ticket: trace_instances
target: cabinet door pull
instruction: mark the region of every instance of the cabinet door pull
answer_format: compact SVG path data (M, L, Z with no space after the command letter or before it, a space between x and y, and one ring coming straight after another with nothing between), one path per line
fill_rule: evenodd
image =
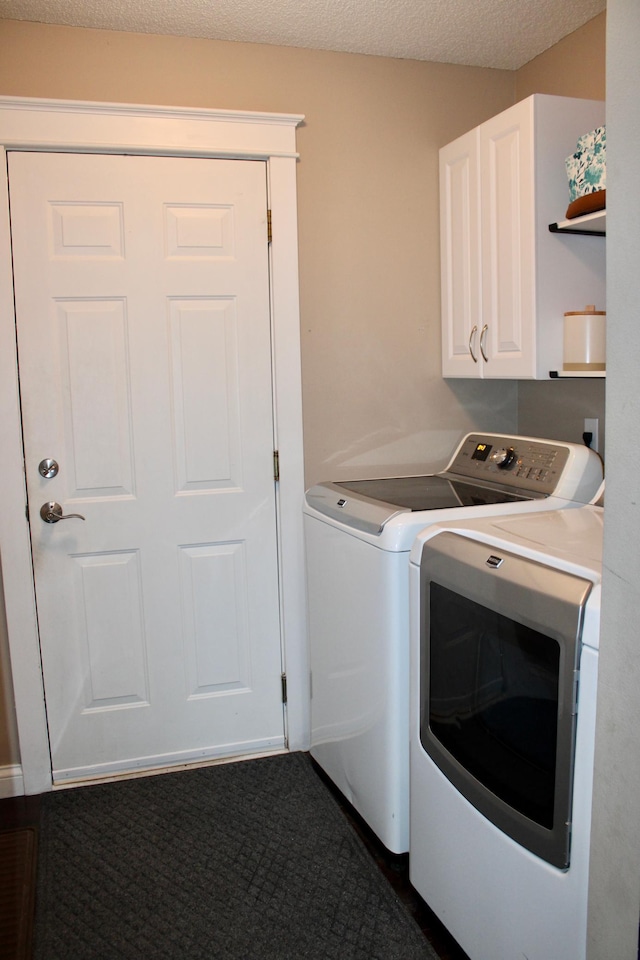
M477 332L477 325L474 325L471 331L469 338L468 346L469 352L475 364L478 362L478 357L473 353L472 343Z
M488 329L488 324L484 324L481 331L480 340L479 344L481 353L484 361L488 363L488 358L485 351L485 346L486 336Z

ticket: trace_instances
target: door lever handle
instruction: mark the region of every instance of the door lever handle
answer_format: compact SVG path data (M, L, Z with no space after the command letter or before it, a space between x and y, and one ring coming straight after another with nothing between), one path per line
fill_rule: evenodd
M64 520L74 518L85 520L84 516L74 513L64 515L62 507L58 502L50 501L43 504L40 510L40 515L43 521L52 524Z

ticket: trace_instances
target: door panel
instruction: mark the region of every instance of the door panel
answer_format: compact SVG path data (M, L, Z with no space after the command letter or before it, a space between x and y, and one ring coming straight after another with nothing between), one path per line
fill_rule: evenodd
M508 378L531 377L535 366L536 337L535 278L535 191L533 161L534 152L533 105L526 101L480 125L480 147L481 151L482 295L483 322L488 325L487 335L489 363L485 375Z
M250 752L284 745L275 514L268 258L266 236L266 174L263 162L166 158L12 153L9 160L18 337L27 478L45 688L54 774L56 780L203 757ZM39 506L49 500L87 518L44 523ZM59 475L44 480L37 466L47 456L60 462Z
M440 186L442 358L443 377L482 377L483 369L480 360L479 344L481 325L479 160L479 144L477 128L441 149L439 158Z

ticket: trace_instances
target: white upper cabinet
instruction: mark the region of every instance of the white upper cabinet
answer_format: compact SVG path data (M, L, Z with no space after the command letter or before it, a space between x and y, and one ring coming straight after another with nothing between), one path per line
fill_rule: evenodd
M575 148L578 137L605 122L605 103L535 94L466 134L440 150L440 192L443 376L524 379L548 379L550 370L562 369L564 313L592 303L605 310L605 247L602 238L551 233L548 224L563 217L570 198L564 160Z

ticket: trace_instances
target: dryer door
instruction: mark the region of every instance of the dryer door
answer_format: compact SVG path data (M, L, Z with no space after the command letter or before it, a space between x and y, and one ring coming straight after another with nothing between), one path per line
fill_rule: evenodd
M579 656L584 604L592 587L589 581L507 552L495 553L486 545L449 532L434 537L424 548L421 569L421 744L454 786L488 819L522 845L559 868L569 865L572 780L573 774Z

